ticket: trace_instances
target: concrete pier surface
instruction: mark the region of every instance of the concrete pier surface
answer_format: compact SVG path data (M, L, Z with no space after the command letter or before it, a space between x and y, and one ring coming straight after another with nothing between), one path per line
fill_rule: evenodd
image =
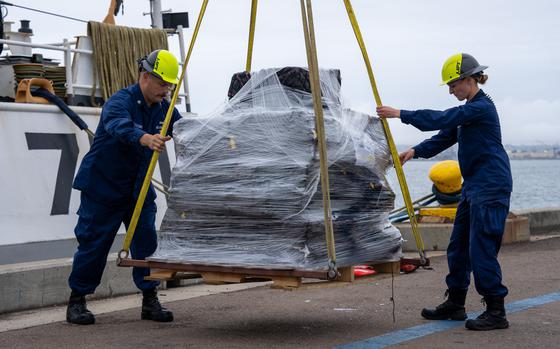
M333 348L380 348L388 346L399 348L554 348L560 341L560 235L533 237L531 241L503 246L500 256L505 283L511 291L506 299L510 329L485 332L466 331L462 322L423 320L420 316L421 308L442 303L445 287L444 278L448 270L445 256L432 257L433 270L422 270L394 277L383 275L358 281L350 285L329 284L320 287L310 286L292 291L274 290L263 284L245 284L214 286L199 285L161 291L166 306L175 312L175 321L171 323L158 323L140 320L140 295L134 295L91 302L91 308L97 315L97 323L92 326L70 325L64 322L64 306L0 315L0 348L264 348ZM472 284L467 300L467 309L471 317L484 308Z

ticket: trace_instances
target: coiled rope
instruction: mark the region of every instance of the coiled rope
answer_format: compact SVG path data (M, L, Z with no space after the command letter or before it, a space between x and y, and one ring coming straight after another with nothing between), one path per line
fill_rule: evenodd
M98 76L102 93L103 99L106 100L114 93L123 88L136 83L138 76L138 69L137 60L142 57L157 49L168 49L167 35L165 31L160 29L143 29L112 25L90 21L88 24L88 36L91 37L93 49L93 58L95 65L94 74Z

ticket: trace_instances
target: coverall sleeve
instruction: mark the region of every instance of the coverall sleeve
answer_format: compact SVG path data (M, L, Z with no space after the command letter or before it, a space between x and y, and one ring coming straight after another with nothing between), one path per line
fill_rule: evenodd
M127 102L121 99L114 99L110 104L105 106L102 115L102 117L105 129L110 135L120 140L121 142L129 144L134 144L138 143L140 138L146 133L140 128L135 126L129 107Z
M436 155L455 144L457 141L457 127L452 129L442 129L439 133L415 146L413 148L415 151L414 158L430 158Z
M170 124L168 130L167 135L173 137L173 127L175 122L182 118L181 114L179 112L176 108L174 108Z
M475 103L468 103L464 105L451 108L443 111L431 110L428 109L412 111L408 110L401 110L400 118L403 123L411 125L423 131L430 131L455 128L463 124L471 122L484 116L485 112Z

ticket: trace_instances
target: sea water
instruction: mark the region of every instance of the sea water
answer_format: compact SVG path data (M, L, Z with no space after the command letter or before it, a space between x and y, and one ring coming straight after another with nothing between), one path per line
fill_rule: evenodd
M513 181L513 190L510 207L511 211L529 209L548 208L553 207L560 208L560 160L554 160L511 160L511 165ZM429 170L437 161L420 161L416 160L407 162L403 167L411 196L413 201L426 195L431 193L432 183L428 176ZM395 170L391 168L388 174L388 179L391 186L397 196L395 203L396 208L404 206L401 190L397 179Z

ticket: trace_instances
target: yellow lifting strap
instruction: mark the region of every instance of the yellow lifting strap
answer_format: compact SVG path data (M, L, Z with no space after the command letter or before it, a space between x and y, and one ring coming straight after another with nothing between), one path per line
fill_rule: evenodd
M252 58L254 42L254 38L256 23L257 8L258 4L258 0L252 0L250 21L249 36L248 43L247 58L245 71L250 73L252 64Z
M307 54L309 75L310 82L313 100L314 110L316 117L316 125L319 144L320 164L320 175L323 201L326 242L329 261L329 270L328 277L332 279L336 278L337 274L336 269L336 256L333 227L332 222L332 215L330 199L330 189L328 173L327 151L324 124L319 75L317 53L314 29L311 0L300 0L303 26Z
M337 277L336 264L336 257L330 200L330 194L328 174L328 166L326 144L319 77L317 53L316 48L314 32L311 0L306 0L306 6L304 0L300 0L303 26L308 64L309 76L313 99L316 122L317 134L319 142L321 183L323 199L325 230L327 250L329 261L328 277L333 279ZM250 72L251 68L258 0L252 0L249 34L246 67L246 72Z
M153 174L160 152L154 151L145 177L143 183L126 235L124 240L122 249L119 253L117 264L120 260L128 257L130 247L138 221ZM184 80L184 75L194 47L196 40L206 9L209 0L204 0L202 5L187 55L183 64L181 75L175 89L160 133L162 136L166 136L178 95L180 90L181 84Z
M401 189L407 210L411 225L412 231L420 257L422 265L426 263L425 248L422 238L418 231L417 222L412 202L405 177L388 123L386 119L381 118L381 120L385 133ZM353 29L357 40L360 47L367 70L377 107L382 105L379 94L364 41L353 9L350 0L343 0Z

